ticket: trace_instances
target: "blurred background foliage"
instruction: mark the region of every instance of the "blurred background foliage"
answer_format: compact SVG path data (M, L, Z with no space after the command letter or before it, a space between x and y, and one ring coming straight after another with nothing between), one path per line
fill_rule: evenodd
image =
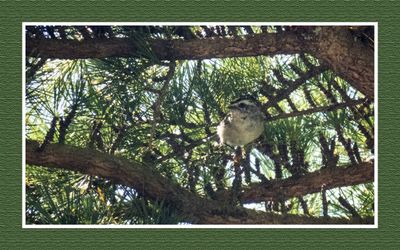
M144 166L154 168L165 177L195 193L208 198L214 191L230 189L235 178L232 162L233 148L219 146L215 136L216 126L224 116L228 105L231 101L245 94L255 96L262 104L266 114L271 120L266 122L264 136L246 148L247 156L245 160L253 171L244 175L241 185L303 175L325 167L340 166L359 163L373 157L374 113L373 103L369 100L357 106L278 119L272 119L278 115L366 98L308 54L179 61L174 62L160 61L153 55L147 44L148 39L195 39L236 36L265 32L280 32L286 27L214 26L173 27L165 26L27 26L26 36L45 39L72 39L77 40L119 37L130 37L141 45L141 58L120 58L63 60L26 57L25 135L27 139L43 142L63 143L93 149L142 162ZM115 184L111 181L64 170L58 170L26 165L26 224L170 224L183 223L172 207L162 201L149 201L128 187ZM362 184L354 186L337 188L301 197L244 205L251 208L278 213L305 214L311 216L355 216L343 204L343 199L361 216L374 216L374 184Z

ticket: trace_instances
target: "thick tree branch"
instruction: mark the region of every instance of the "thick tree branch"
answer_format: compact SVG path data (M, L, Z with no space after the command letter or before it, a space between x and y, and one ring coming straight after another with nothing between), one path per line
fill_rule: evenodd
M154 56L161 60L202 59L236 57L284 54L309 53L326 63L330 68L364 94L370 99L374 99L374 53L369 47L356 40L347 27L318 26L318 27L309 26L295 31L289 31L277 33L266 33L235 37L182 40L149 40L149 46ZM133 39L125 38L97 39L90 39L81 41L61 39L37 39L27 38L26 49L27 56L69 59L88 58L123 57L139 57L144 56L141 52L140 45L137 45Z
M279 215L272 213L259 212L252 210L247 210L246 212L238 216L220 216L216 215L207 217L204 222L206 224L374 224L374 217L358 218L346 219L342 218L324 217L314 217L295 215L288 214L284 215Z
M373 223L373 218L358 219L332 218L313 218L304 216L288 215L285 216L254 211L236 207L226 207L217 201L199 197L169 180L152 170L152 166L147 166L141 163L124 159L90 149L83 149L68 145L54 144L49 144L43 152L38 152L39 142L27 140L26 143L26 162L33 165L71 170L95 176L98 176L113 180L117 183L132 187L139 193L153 200L164 200L168 203L174 205L182 215L189 219L190 222L201 224L338 224ZM358 171L354 171L356 178Z
M182 188L174 184L154 171L151 166L147 166L138 162L130 161L94 150L79 148L67 145L55 144L48 144L43 152L37 152L38 142L34 141L26 141L26 160L27 164L42 166L53 168L60 168L70 170L101 177L113 180L117 183L132 187L138 191L142 195L152 200L161 199L170 199L169 202L175 202L174 197L184 198L192 195Z
M318 33L319 28L315 28L316 42L315 46L308 46L310 54L324 61L335 72L341 77L350 83L354 87L368 97L370 100L374 100L374 51L365 44L356 39L351 33L348 27L338 27L322 26Z
M301 42L296 34L288 33L282 34L268 33L249 36L222 38L213 38L186 40L153 40L149 41L149 45L153 54L160 60L189 60L216 58L237 57L262 55L291 54L300 53L302 50ZM133 39L127 38L95 39L79 41L75 40L49 39L35 39L27 38L26 47L27 56L42 57L65 59L97 58L114 57L138 57L143 56L140 52L140 48Z
M271 200L276 200L281 197L288 198L302 196L312 193L320 192L322 186L326 189L330 189L338 187L354 185L372 182L374 181L374 164L371 162L365 162L354 166L325 168L315 172L310 173L299 178L292 177L287 179L279 180L274 180L269 183L264 184L262 183L253 185L244 189L241 198L244 203L249 203L266 201Z

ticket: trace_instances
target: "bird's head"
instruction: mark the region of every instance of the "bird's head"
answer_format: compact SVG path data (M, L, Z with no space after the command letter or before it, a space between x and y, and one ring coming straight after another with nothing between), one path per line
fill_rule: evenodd
M247 97L248 98L240 98L233 101L228 107L229 110L234 113L240 112L241 113L248 113L259 112L260 110L260 106L259 102L256 99Z

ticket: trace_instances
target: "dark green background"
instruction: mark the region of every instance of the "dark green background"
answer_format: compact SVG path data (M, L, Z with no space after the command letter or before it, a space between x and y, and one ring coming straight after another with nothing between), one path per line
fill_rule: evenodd
M112 248L116 249L135 248L141 249L145 247L158 249L173 248L203 248L290 249L345 249L349 248L374 249L400 249L399 210L399 173L396 161L399 148L399 106L399 45L400 1L298 1L294 2L282 1L108 1L97 2L93 1L0 1L0 70L1 74L0 103L0 233L0 248L9 249L25 248L30 249L53 249ZM112 22L123 21L127 22L142 21L278 21L354 21L379 22L379 79L378 83L379 107L379 229L374 229L22 229L21 224L21 161L21 142L22 138L21 121L22 112L21 95L22 91L21 68L21 43L22 25L24 21L34 22L47 21L91 21Z

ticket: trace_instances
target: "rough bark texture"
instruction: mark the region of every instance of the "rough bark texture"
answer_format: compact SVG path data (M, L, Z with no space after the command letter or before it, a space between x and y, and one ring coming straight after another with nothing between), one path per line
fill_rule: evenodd
M67 145L53 144L48 144L42 153L37 150L40 144L35 141L26 141L26 162L33 165L71 170L106 178L135 189L141 194L153 200L164 200L168 203L174 205L183 216L193 223L204 224L346 224L373 223L373 218L357 219L350 220L342 218L315 218L293 215L279 215L254 211L237 207L228 207L221 202L200 197L183 188L160 175L149 166L89 149L83 149ZM327 186L335 186L334 182L346 185L359 181L365 176L364 172L369 172L370 167L360 166L346 169L342 173L340 169L333 169L324 174L315 173L302 188L300 180L296 181L290 180L279 183L272 187L276 190L280 189L280 185L285 189L289 189L294 195L304 194L305 190L318 191L318 185L325 182ZM255 187L249 191L248 197L253 197L256 190L273 192L265 187L259 188ZM316 186L312 184L312 179L318 180ZM333 178L330 183L326 178ZM364 182L370 181L369 176ZM294 185L293 190L288 186Z
M201 199L190 193L186 190L168 180L152 170L151 166L146 166L140 163L128 160L90 149L79 148L67 145L55 144L48 144L42 153L37 150L39 143L34 141L26 141L26 160L27 164L42 166L53 168L59 168L76 171L87 174L101 177L113 180L117 183L132 187L142 195L152 200L163 199L180 206L184 203L192 204L186 199L194 200L190 202L199 202Z
M302 52L301 42L295 34L288 33L286 34L260 34L244 37L214 38L187 40L153 40L149 41L149 45L154 55L160 60L183 60L190 59L192 60L201 59L252 56L263 55L288 54L293 54ZM109 39L92 39L80 41L75 40L27 39L26 48L26 52L27 56L67 59L94 58L117 57L132 57L145 56L139 53L139 48L136 44L135 40L127 38L113 38Z
M316 38L316 47L309 47L310 53L317 58L321 59L330 66L329 67L341 77L347 81L358 90L366 95L370 100L374 99L374 51L366 45L359 41L352 35L347 27L330 27L328 26L314 29ZM313 43L308 43L309 45Z
M372 162L366 162L357 165L346 167L339 167L325 168L315 172L313 172L299 178L292 177L284 180L276 180L272 181L268 184L254 184L250 187L245 189L241 197L242 201L246 203L258 202L272 200L276 200L281 197L287 198L301 196L312 193L320 192L323 186L326 190L333 188L360 184L374 181L374 167Z
M350 219L338 218L326 217L328 218L320 217L314 217L294 215L289 214L283 215L279 215L272 213L259 212L252 210L246 210L246 212L239 215L233 216L221 216L217 215L209 216L202 222L205 224L374 224L374 217L360 218L354 218Z
M188 40L149 40L149 45L155 57L161 60L200 59L237 57L267 55L305 53L309 53L326 63L330 68L364 94L370 99L374 99L374 54L372 50L352 36L348 27L341 27L320 26L316 27L304 27L298 30L276 33L266 33L235 37L198 39ZM33 39L27 38L26 49L27 56L68 59L89 58L122 57L144 57L134 40L126 38L96 39L90 39L81 41L60 39Z

